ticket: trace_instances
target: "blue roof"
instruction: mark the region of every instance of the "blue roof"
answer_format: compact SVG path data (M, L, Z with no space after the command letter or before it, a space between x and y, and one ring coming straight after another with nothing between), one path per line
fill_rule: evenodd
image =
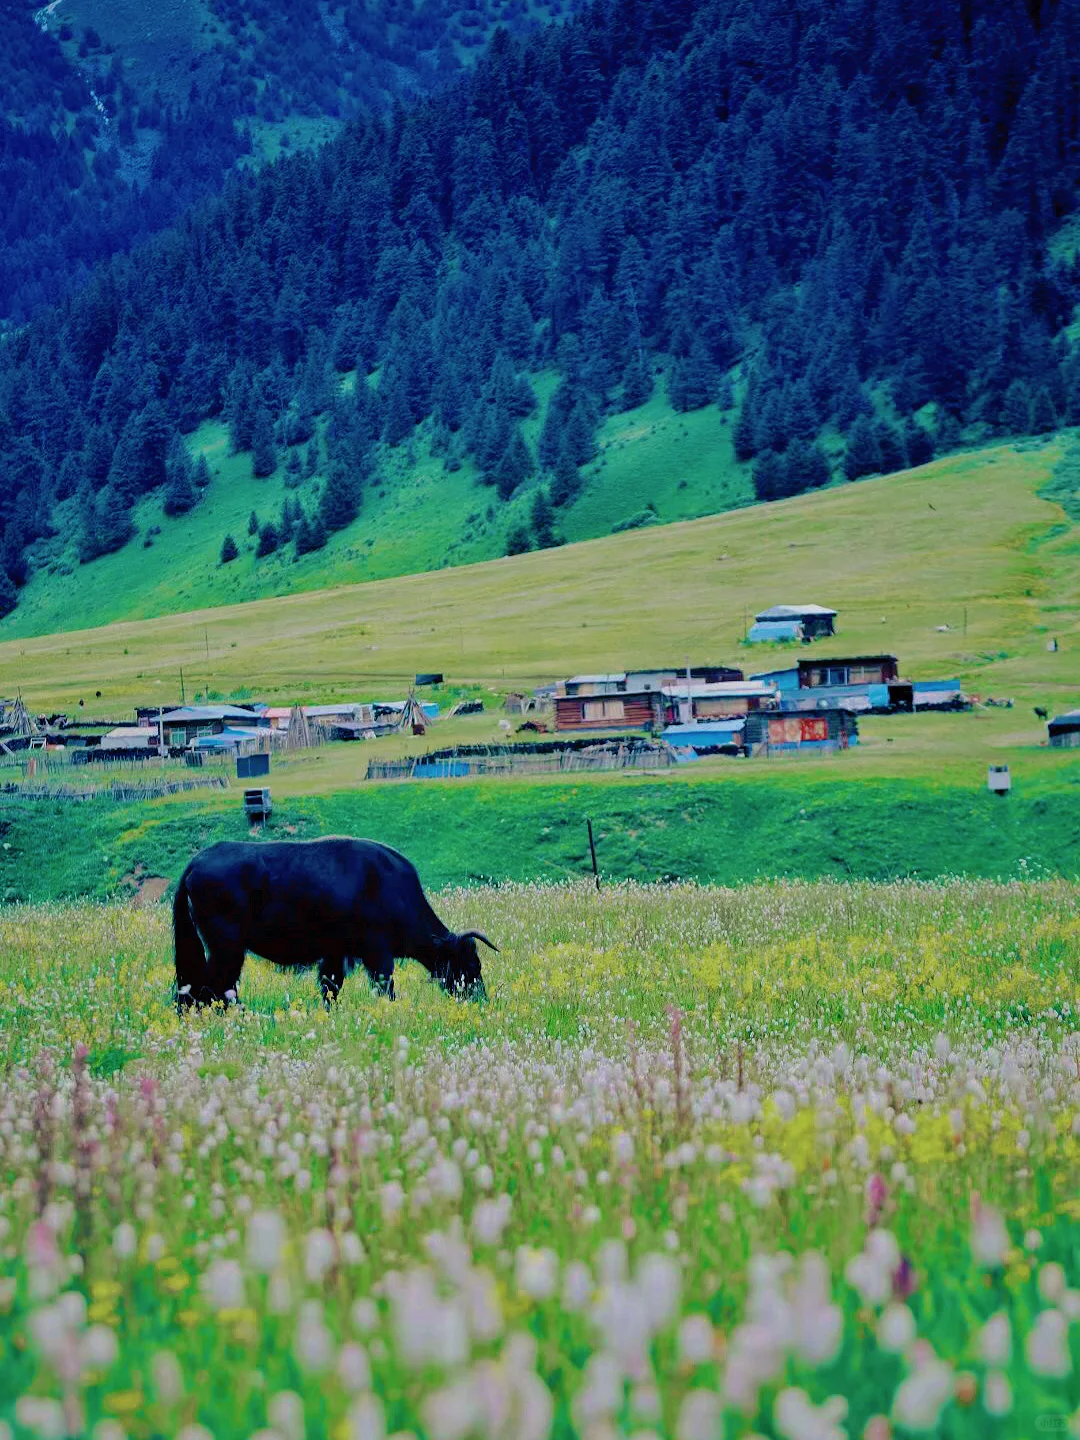
M745 722L743 716L729 720L712 720L699 723L680 724L667 727L663 730L661 738L667 741L684 744L696 742L705 745L723 743L743 730ZM717 737L723 737L718 743Z
M800 640L802 636L802 627L800 621L789 620L772 622L758 622L751 626L747 637L749 642L754 643L770 641L793 640Z

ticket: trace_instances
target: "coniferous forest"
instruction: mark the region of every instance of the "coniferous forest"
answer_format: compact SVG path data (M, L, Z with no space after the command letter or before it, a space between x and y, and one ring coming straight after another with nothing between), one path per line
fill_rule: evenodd
M501 497L541 474L539 529L576 493L603 415L639 405L660 385L677 411L737 401L736 454L751 460L758 498L780 498L831 480L840 436L839 469L849 479L905 467L974 437L1043 432L1080 421L1080 354L1066 330L1080 292L1080 269L1067 242L1080 162L1080 0L973 0L948 8L895 0L607 0L519 39L500 29L475 68L423 99L359 116L330 144L224 180L222 191L134 250L100 262L63 302L39 312L0 344L0 609L10 609L59 501L75 501L83 561L127 543L132 503L159 486L170 514L193 507L205 481L181 440L205 418L221 415L258 472L309 465L318 428L327 455L316 509L289 514L287 543L314 550L359 513L384 447L406 444L420 423L450 470L469 455ZM521 428L538 403L529 375L553 366L560 376L532 450ZM361 382L344 390L337 378L355 369ZM259 546L284 543L274 525Z

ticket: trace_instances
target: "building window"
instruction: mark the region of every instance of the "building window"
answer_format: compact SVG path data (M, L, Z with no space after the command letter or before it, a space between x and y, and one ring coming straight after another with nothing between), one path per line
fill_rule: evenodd
M186 742L186 732L182 729L170 729L168 742L171 747L179 748L184 746Z
M625 718L625 711L624 702L620 699L615 700L587 701L584 705L584 720L615 719L621 720Z
M847 667L825 667L823 673L823 683L827 686L843 686L849 684L849 671Z

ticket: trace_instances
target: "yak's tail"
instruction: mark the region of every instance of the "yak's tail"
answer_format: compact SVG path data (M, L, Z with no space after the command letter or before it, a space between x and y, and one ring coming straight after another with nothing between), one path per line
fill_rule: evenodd
M178 1011L182 1012L199 1001L206 983L206 958L202 943L191 914L185 876L178 883L173 904L173 922L175 969L176 974L175 997Z

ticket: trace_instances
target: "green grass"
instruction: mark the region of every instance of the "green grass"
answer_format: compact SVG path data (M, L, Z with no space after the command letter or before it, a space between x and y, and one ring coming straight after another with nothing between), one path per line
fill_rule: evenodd
M485 925L503 947L484 962L491 1001L481 1008L441 996L416 963L399 967L397 1003L378 1000L354 973L332 1013L319 1008L313 979L249 961L239 982L243 1009L177 1020L171 1008L167 916L118 906L17 907L0 913L0 1176L5 1267L0 1297L0 1423L17 1434L183 1434L196 1422L219 1440L280 1435L462 1437L461 1414L496 1415L470 1432L488 1437L866 1435L913 1431L970 1440L1066 1429L1077 1402L1075 1301L1080 1238L1075 1121L1077 886L777 885L751 888L516 886L435 896L451 926Z
M843 763L690 768L662 778L349 784L318 751L290 772L275 768L270 778L275 807L267 838L301 838L338 833L371 836L405 850L428 885L566 880L590 874L587 821L593 822L601 871L608 881L681 879L736 885L770 877L887 879L960 875L998 879L1080 874L1080 764L1020 773L1013 795L1003 800L985 791L985 769L967 785L958 779L884 778L848 770ZM173 882L195 851L216 840L248 838L239 786L225 792L189 793L151 802L120 804L105 799L77 806L43 801L0 809L0 901L130 895L137 876L160 876Z
M366 489L359 518L318 553L297 559L291 546L273 556L255 559L255 540L247 535L248 516L277 520L286 496L294 494L311 512L318 500L318 476L294 492L285 490L284 460L274 477L254 479L248 454L230 454L226 427L210 421L191 436L191 450L206 457L214 479L194 512L177 518L163 515L161 494L146 498L134 510L136 536L122 551L81 566L77 557L78 517L74 501L58 508L55 536L36 547L34 575L0 634L40 634L72 627L72 615L82 627L412 573L492 559L503 554L507 531L521 520L527 524L538 481L528 483L507 503L492 488L481 484L471 461L448 475L441 460L431 455L422 429L408 445L382 451L379 478ZM749 479L732 456L728 419L713 408L677 417L658 395L638 411L612 418L601 428L599 459L587 468L584 490L559 523L566 540L606 535L613 525L651 502L660 521L680 520L731 508L750 499ZM529 443L535 447L543 412L558 379L551 371L534 377L540 408L523 426ZM241 545L241 558L225 567L218 563L222 540L227 532Z
M643 530L509 559L316 592L320 580L361 580L391 560L392 546L410 569L488 492L470 492L467 476L411 478L386 492L324 556L296 565L280 557L257 565L250 554L220 571L213 563L223 530L240 531L254 501L261 514L275 513L284 494L279 480L253 481L241 459L226 460L220 431L216 463L229 471L196 513L147 550L136 547L67 576L38 576L0 634L0 691L20 687L33 707L72 709L100 689L106 711L175 696L180 668L223 695L243 687L268 699L372 694L423 670L441 670L451 681L505 689L591 669L696 658L732 661L749 670L788 662L790 656L740 644L748 616L782 599L811 598L839 609L838 636L815 651L896 652L906 674L960 679L976 693L1065 708L1080 694L1080 582L1075 535L1060 504L1040 497L1061 459L1061 447L997 447L936 462L920 470L704 519ZM188 611L76 631L70 627L183 606ZM195 608L285 586L292 592L279 598ZM28 638L51 625L62 632Z

